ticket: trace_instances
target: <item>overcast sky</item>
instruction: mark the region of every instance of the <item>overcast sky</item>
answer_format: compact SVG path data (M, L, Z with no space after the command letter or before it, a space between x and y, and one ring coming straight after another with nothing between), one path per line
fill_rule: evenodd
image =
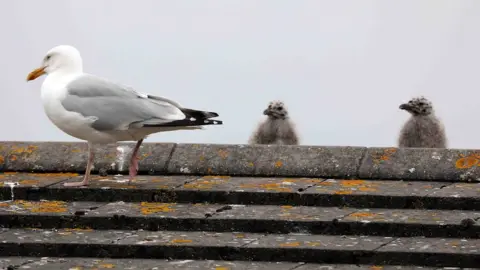
M270 100L279 99L285 102L298 129L303 144L318 145L394 146L402 123L410 116L397 107L416 95L423 95L432 100L437 114L445 123L450 148L480 148L480 125L477 121L480 104L480 0L295 0L189 0L128 0L77 1L57 0L7 0L2 3L0 18L2 62L0 69L2 130L0 140L76 141L58 129L46 117L40 99L40 88L43 78L27 84L26 75L39 65L46 52L55 45L68 44L78 47L84 60L84 70L131 86L140 91L171 98L188 107L218 112L224 126L208 126L204 131L181 131L155 134L148 138L150 142L246 143L252 131L263 117L262 112Z

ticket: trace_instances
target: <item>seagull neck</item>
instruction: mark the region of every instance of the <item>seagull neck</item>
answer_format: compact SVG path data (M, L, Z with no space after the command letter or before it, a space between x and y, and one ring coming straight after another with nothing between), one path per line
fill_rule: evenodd
M54 71L49 74L55 77L59 76L60 77L69 76L82 73L83 72L81 66L80 68L76 67L62 67L64 68L54 70Z

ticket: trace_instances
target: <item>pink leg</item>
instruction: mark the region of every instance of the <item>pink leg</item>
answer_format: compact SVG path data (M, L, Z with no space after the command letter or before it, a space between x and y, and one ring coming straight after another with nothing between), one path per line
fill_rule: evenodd
M88 143L88 148L89 154L86 168L85 175L83 181L79 182L76 182L64 183L64 186L70 187L87 186L88 186L89 183L90 173L93 165L94 157L93 147L91 143L89 141Z
M143 139L142 139L138 141L132 153L129 169L129 184L134 179L137 174L138 170L138 157L137 157L139 149L143 141Z

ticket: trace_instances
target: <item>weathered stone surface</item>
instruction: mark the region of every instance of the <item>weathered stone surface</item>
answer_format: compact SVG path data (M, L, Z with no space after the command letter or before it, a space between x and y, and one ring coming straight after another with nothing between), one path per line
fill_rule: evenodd
M255 233L306 233L332 235L353 235L351 234L390 236L469 237L480 237L480 217L480 212L464 211L365 209L326 207L311 207L286 205L280 206L253 206L237 205L158 203L153 202L131 203L117 202L108 204L96 202L29 201L0 202L0 226L7 226L11 228L86 228L110 230L120 229L127 230L154 230L214 231L223 232L239 231ZM465 223L467 219L471 220L471 224Z
M152 258L228 260L270 260L296 262L319 262L349 264L371 264L408 265L477 267L479 258L480 239L407 238L378 237L370 236L351 236L299 235L231 233L165 231L156 232L140 231L99 231L67 229L57 230L10 230L2 234L2 241L0 241L0 256L58 256L136 258Z
M480 239L453 239L427 238L419 237L417 238L399 238L378 249L379 253L377 257L378 261L384 261L390 264L403 263L404 258L403 254L410 253L410 258L416 260L422 259L424 265L437 266L444 266L447 264L454 267L478 267L480 259Z
M64 171L63 165L66 154L67 148L66 146L60 143L46 142L20 142L13 141L9 142L0 142L1 150L0 155L0 161L4 159L4 165L3 170L10 171L41 172Z
M208 190L212 191L219 190L225 190L241 192L262 192L285 193L290 193L301 192L325 180L324 179L314 178L284 178L278 177L276 178L246 177L214 176L205 176L185 184L176 189L179 190Z
M392 179L415 180L442 180L451 181L474 182L480 181L480 152L471 150L453 149L431 149L409 148L369 148L359 171L359 178L372 179Z
M38 260L38 258L30 257L0 257L0 270L20 269L24 269L26 268L21 268L22 265L26 265L37 260Z
M207 260L203 261L197 260L165 260L143 259L110 259L74 258L55 258L47 257L41 258L29 257L28 259L24 258L14 259L10 263L6 257L4 265L19 265L19 263L24 263L24 268L19 269L52 270L63 270L67 269L71 270L102 269L137 270L174 270L183 269L216 270L272 270L276 269L281 270L291 270L301 265L301 263L285 263L263 262L227 261L219 261ZM0 268L2 264L2 258L0 258Z
M277 235L271 234L273 235L267 235L247 245L247 247L253 247L257 248L261 247L268 248L308 249L316 249L320 250L324 249L335 250L357 250L372 251L387 243L391 242L395 238L389 237L354 236L345 236L341 237L337 236L313 235L307 234L299 234Z
M88 147L86 143L81 142L0 142L0 169L11 171L64 172L85 172L88 154ZM93 172L97 172L100 170L111 173L123 173L128 172L129 159L136 143L118 143L120 144L94 145L94 155L95 155ZM139 156L139 172L154 174L165 173L167 164L175 144L169 143L143 143L140 149Z
M70 178L79 175L75 173L25 173L9 172L0 173L0 200L11 200L13 195L13 199L27 199L28 193L33 194L41 188L60 182L64 181Z
M326 147L259 145L255 146L245 145L210 145L188 144L178 144L174 151L169 164L168 173L174 173L208 175L228 175L232 176L239 175L275 176L296 177L354 177L366 148L356 147Z
M82 215L94 209L96 209L106 204L102 202L73 202L69 203L62 201L35 201L15 200L13 201L8 201L0 202L0 215L36 215L60 215L62 216L69 215L73 216L79 213Z
M101 177L103 176L92 176L90 185L86 187L65 187L62 182L48 187L40 197L43 198L55 198L61 200L112 201L171 201L176 199L175 195L172 190L196 179L199 177L193 176L138 176L129 183L128 176L122 175ZM70 178L67 182L74 182L82 180L82 176Z

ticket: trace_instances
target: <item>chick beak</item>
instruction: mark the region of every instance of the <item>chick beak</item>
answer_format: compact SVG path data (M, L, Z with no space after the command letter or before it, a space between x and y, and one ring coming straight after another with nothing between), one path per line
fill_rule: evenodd
M27 77L27 81L29 81L34 80L43 75L46 74L45 69L47 67L41 67L39 68L38 68L29 73Z
M265 109L263 112L264 115L268 115L269 111L268 109Z
M408 104L401 104L399 107L399 109L404 110L409 110L410 109L410 105Z

